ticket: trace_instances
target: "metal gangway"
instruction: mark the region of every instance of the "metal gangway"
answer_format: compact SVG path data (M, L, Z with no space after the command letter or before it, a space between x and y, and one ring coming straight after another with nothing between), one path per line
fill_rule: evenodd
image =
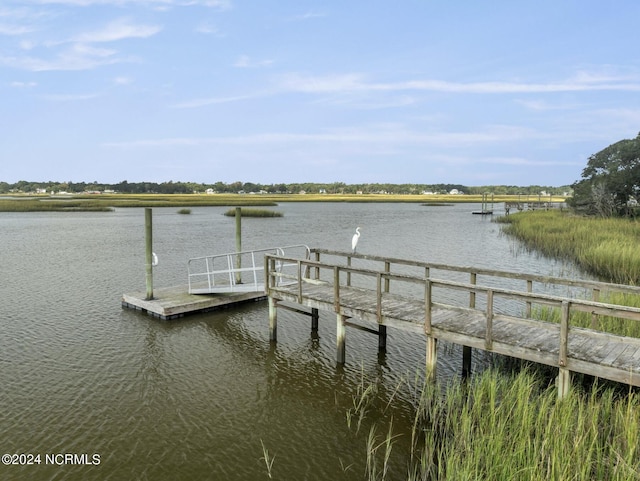
M188 259L188 294L203 294L259 292L263 292L265 287L265 269L264 260L266 254L305 260L310 260L310 250L308 246L300 244L282 247L276 247L247 251L233 252ZM295 262L280 262L276 267L277 271L285 276L280 276L282 285L297 281L288 279L295 279L298 275L297 271L299 264Z

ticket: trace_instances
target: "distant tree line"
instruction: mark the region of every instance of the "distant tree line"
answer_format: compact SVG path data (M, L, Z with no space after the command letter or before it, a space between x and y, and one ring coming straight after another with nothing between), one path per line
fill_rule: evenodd
M569 186L554 187L550 186L518 186L494 185L474 187L457 184L348 184L340 182L328 183L295 183L263 184L239 181L230 183L218 182L212 184L188 182L176 182L172 181L160 183L148 182L129 182L125 180L115 184L100 183L96 181L90 183L84 182L58 182L50 181L44 182L22 181L14 183L0 182L0 194L17 193L58 192L76 193L91 192L100 193L112 191L117 193L136 194L154 193L161 194L184 194L212 192L219 193L247 193L296 194L301 192L312 193L343 194L377 194L381 193L396 194L419 194L423 193L446 194L454 190L466 194L477 194L490 193L498 195L538 195L542 192L555 195L564 195L571 190Z

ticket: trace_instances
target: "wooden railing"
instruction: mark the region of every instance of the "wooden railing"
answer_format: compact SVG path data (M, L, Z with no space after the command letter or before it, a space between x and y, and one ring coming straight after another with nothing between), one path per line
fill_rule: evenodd
M599 301L604 293L640 294L640 288L601 282L534 275L472 267L465 267L316 249L311 249L312 259L298 259L267 255L265 263L265 281L267 295L276 287L278 278L287 275L276 271L277 262L297 263L297 274L287 279L295 285L297 302L303 305L306 285L323 285L332 289L333 310L339 314L343 306L341 297L342 291L355 285L376 293L374 321L382 324L386 315L383 311L383 294L388 293L424 303L424 318L416 320L424 324L424 332L429 338L433 333L432 317L435 309L466 310L476 316L481 312L486 323L483 349L493 350L495 321L542 323L543 319L537 319L540 309L533 310L532 306L548 307L559 312L559 334L557 340L557 358L550 358L550 352L542 353L536 361L557 367L568 376L569 332L578 325L572 322L572 314L587 313L591 316L590 327L580 326L583 332L603 333L598 328L597 320L603 316L640 323L640 308ZM556 285L585 290L592 299L576 298L577 292L568 297L546 292L533 292L538 284L547 289ZM507 280L511 284L524 283L522 289L492 285L491 279ZM440 277L444 273L456 273L468 276L469 282ZM406 267L417 268L421 274L408 272L393 272ZM502 345L502 354L518 356L516 346L510 354ZM601 374L596 367L590 374L597 376ZM353 265L357 261L366 263L366 267ZM460 296L450 295L451 292L459 292ZM638 380L638 375L628 377Z

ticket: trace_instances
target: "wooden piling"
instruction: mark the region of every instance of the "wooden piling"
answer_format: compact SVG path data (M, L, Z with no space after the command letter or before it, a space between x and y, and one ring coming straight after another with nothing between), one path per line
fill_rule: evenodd
M269 320L269 337L271 342L277 342L277 302L274 298L270 297L268 298Z
M311 308L311 326L312 332L316 332L318 331L319 317L319 309L315 308Z
M242 219L241 211L241 207L235 207L235 234L236 252L242 252L241 217ZM240 284L242 280L240 271L241 267L241 255L236 255L236 268L235 279L237 284Z
M468 379L471 375L472 348L469 346L463 346L462 369L461 375L463 379Z
M152 213L152 208L145 208L145 247L146 251L145 254L146 276L146 300L153 300L153 242Z
M337 364L344 364L346 359L346 327L345 325L346 317L339 313L337 313L336 334L336 343L337 349L336 360Z
M378 347L379 351L384 351L386 350L387 340L387 326L383 325L379 325L378 330Z
M431 336L427 336L426 347L426 379L431 382L435 381L436 377L437 353L437 338Z

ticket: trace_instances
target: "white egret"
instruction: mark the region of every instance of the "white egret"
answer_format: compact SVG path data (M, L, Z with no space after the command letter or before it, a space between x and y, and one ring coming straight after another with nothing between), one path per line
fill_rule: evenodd
M356 252L356 248L360 235L360 227L356 227L356 232L352 238L352 253L354 253Z

